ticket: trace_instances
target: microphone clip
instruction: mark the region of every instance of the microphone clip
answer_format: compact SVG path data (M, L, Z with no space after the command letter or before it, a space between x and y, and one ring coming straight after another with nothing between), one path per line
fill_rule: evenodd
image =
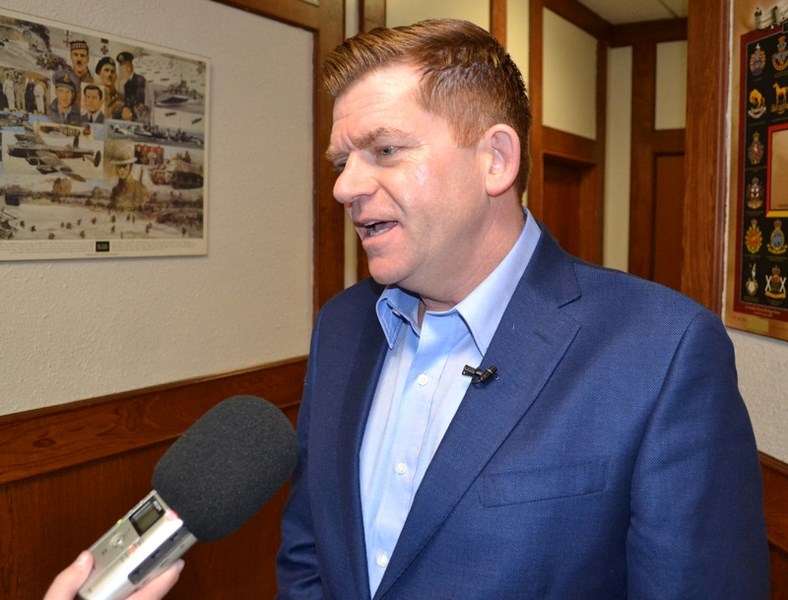
M471 376L471 384L483 384L493 379L497 379L496 375L497 371L497 367L493 364L488 368L483 370L480 368L475 368L469 365L465 365L462 372L462 376Z

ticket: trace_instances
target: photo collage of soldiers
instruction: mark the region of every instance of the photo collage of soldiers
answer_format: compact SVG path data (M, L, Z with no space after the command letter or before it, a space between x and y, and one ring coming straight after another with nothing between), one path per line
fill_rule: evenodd
M208 67L205 61L95 34L18 18L0 11L0 134L3 148L0 157L0 240L24 240L204 238L206 100Z
M785 230L788 225L788 33L782 25L747 33L742 39L741 120L740 189L737 215L741 245L737 258L739 262L739 289L736 303L740 310L756 315L788 322L787 282L788 278L788 259Z

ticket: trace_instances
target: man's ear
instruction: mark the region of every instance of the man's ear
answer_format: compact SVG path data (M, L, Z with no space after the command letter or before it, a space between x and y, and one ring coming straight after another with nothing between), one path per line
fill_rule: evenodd
M521 147L519 137L510 126L503 124L496 124L486 131L484 137L485 149L488 153L489 163L485 175L486 192L491 196L500 196L514 185L520 168Z

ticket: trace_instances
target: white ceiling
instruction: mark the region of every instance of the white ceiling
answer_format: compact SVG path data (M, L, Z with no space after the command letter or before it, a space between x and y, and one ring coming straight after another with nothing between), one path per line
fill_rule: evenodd
M686 18L687 12L688 0L579 0L579 2L587 7L603 19L613 24L621 24L675 18Z

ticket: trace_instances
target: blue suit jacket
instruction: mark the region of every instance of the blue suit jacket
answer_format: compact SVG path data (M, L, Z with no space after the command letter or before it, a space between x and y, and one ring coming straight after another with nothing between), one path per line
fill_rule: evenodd
M628 598L691 599L765 599L768 595L768 565L759 464L749 419L738 390L732 345L718 317L672 290L620 273L586 264L563 252L545 230L535 253L508 306L481 366L498 366L498 379L470 386L425 475L375 598L434 599L438 598L559 600ZM301 454L282 524L283 542L277 561L280 598L331 598L342 600L369 598L359 486L359 451L369 409L387 346L373 308L382 288L367 279L327 302L316 322L298 427Z

